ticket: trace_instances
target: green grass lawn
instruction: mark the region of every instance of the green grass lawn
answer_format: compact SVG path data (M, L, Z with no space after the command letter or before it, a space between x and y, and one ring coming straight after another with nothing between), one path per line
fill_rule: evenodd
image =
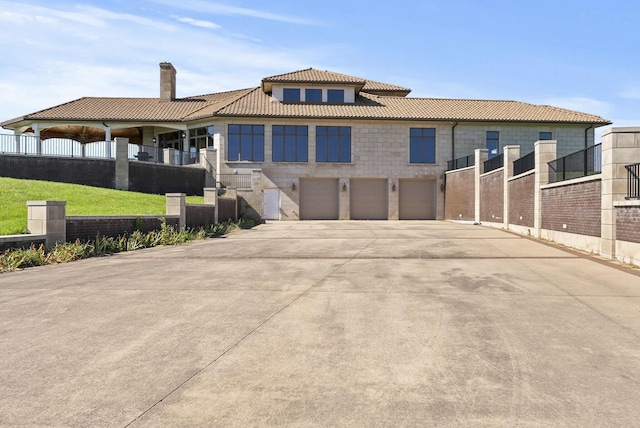
M160 215L165 214L166 201L164 195L154 195L64 183L17 179L0 177L0 235L25 233L27 229L27 207L26 202L30 200L46 200L67 201L66 210L67 215ZM203 203L203 197L193 196L187 198L187 203Z

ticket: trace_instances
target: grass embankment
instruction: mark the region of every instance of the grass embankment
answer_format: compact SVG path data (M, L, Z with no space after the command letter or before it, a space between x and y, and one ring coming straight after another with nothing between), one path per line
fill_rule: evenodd
M27 207L26 202L30 200L47 200L66 201L66 215L164 215L166 208L166 200L164 195L155 195L63 183L8 178L0 177L0 235L27 233ZM203 197L187 197L187 203L203 203Z

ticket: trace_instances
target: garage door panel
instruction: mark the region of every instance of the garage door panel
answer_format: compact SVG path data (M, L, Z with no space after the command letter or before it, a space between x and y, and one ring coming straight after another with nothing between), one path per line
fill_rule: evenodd
M338 179L300 179L300 220L337 220L339 217L339 196Z
M436 182L433 180L399 180L399 218L402 220L432 220L436 218Z
M351 179L350 202L350 218L357 220L384 220L388 219L388 183L387 179Z

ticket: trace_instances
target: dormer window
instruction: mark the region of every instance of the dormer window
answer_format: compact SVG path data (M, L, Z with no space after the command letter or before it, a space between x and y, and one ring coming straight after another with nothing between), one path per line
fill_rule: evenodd
M344 103L344 90L342 89L328 89L327 92L327 102L332 103Z
M322 101L322 89L312 89L308 88L306 89L305 90L305 101L308 102L312 102L321 103Z
M300 89L298 88L284 88L283 91L283 101L286 102L299 102L301 101L300 96Z

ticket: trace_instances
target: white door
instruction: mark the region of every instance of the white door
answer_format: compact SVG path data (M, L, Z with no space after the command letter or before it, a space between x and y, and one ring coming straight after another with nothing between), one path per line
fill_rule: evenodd
M280 220L280 189L264 189L264 219L271 220Z

